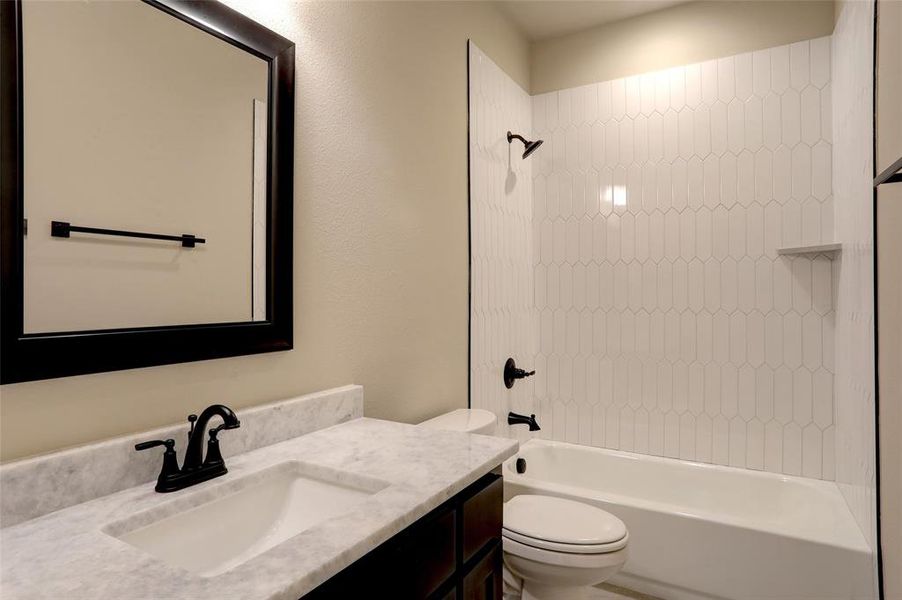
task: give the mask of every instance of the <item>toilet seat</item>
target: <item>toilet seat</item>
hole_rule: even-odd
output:
[[[619,540],[605,544],[569,544],[529,537],[507,529],[502,530],[503,539],[507,540],[511,540],[523,545],[542,550],[553,552],[560,552],[570,554],[585,554],[589,555],[610,553],[623,549],[628,544],[628,534]]]
[[[548,552],[560,552],[569,554],[594,555],[615,552],[624,548],[628,541],[628,533],[622,521],[615,516],[595,506],[558,497],[525,494],[514,497],[504,504],[503,533],[505,541],[510,540],[520,545]]]
[[[595,570],[619,566],[626,562],[628,549],[624,546],[617,550],[596,554],[582,554],[561,552],[539,548],[522,543],[505,536],[502,539],[502,549],[508,555],[542,564],[578,569],[586,569]]]

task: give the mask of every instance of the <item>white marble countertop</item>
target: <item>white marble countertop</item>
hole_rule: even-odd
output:
[[[299,598],[429,512],[517,451],[516,440],[433,430],[392,422],[361,418],[227,459],[230,474],[173,494],[157,494],[149,483],[70,507],[0,530],[0,594],[5,599],[58,598],[94,600],[169,599],[295,599]],[[321,523],[221,575],[205,578],[169,565],[103,532],[101,528],[175,500],[181,505],[206,501],[235,479],[291,459],[391,483],[347,513]]]

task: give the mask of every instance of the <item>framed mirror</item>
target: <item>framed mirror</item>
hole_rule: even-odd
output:
[[[7,383],[291,349],[292,345],[292,235],[294,112],[294,43],[214,1],[153,0],[62,2],[16,2],[0,2],[0,286],[0,382]]]

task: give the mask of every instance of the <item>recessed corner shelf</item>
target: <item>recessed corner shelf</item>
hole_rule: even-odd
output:
[[[826,244],[820,244],[792,247],[777,248],[777,255],[814,255],[821,254],[825,255],[832,260],[837,253],[841,252],[841,243],[830,243]]]

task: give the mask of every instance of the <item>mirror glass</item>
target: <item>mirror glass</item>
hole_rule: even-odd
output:
[[[24,241],[24,334],[266,320],[268,62],[144,2],[89,1],[85,2],[22,2],[24,155],[24,204],[27,232]],[[134,232],[175,237],[167,240],[129,235]],[[87,233],[83,228],[107,230]]]

